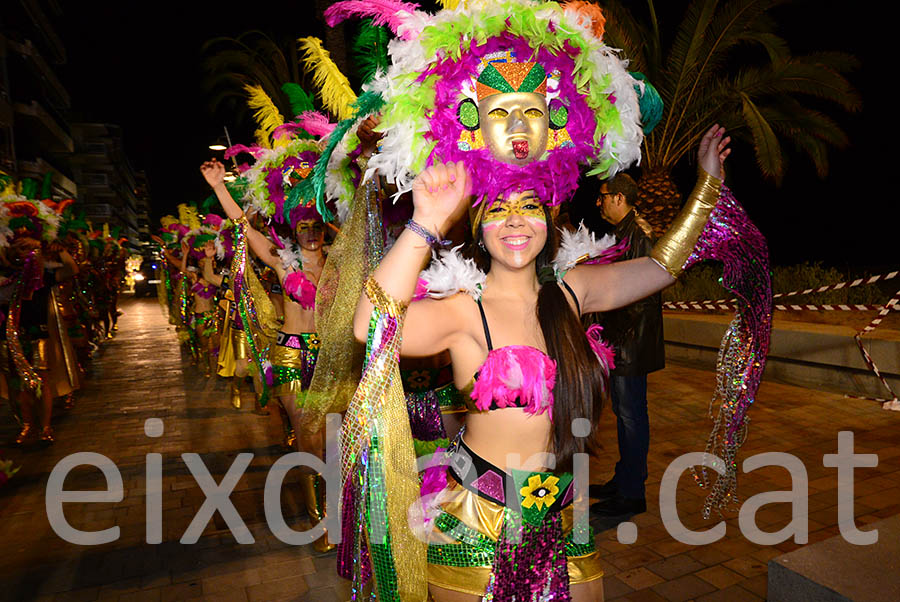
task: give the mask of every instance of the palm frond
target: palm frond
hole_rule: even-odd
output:
[[[849,81],[839,72],[823,62],[819,56],[802,56],[792,58],[786,61],[763,67],[745,69],[736,76],[732,82],[734,89],[755,98],[766,95],[798,94],[822,99],[838,104],[845,110],[853,112],[860,109],[862,105],[861,97]]]
[[[600,4],[606,18],[604,41],[608,46],[622,50],[624,56],[629,59],[629,70],[642,72],[652,80],[658,75],[659,61],[654,61],[652,54],[647,52],[652,48],[646,42],[652,38],[644,25],[635,19],[633,12],[625,7],[620,0],[608,0]]]
[[[743,117],[748,125],[753,138],[755,154],[758,166],[765,176],[773,178],[779,183],[783,175],[783,164],[781,146],[772,128],[763,115],[748,96],[742,94],[743,105],[742,109]]]

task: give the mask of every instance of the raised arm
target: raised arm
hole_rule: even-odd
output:
[[[207,243],[204,247],[205,257],[201,259],[200,264],[203,277],[206,281],[218,287],[222,285],[224,278],[223,276],[214,272],[213,267],[213,258],[215,254],[215,249],[212,243]]]
[[[234,221],[241,219],[244,215],[243,211],[231,196],[224,183],[225,169],[224,165],[216,160],[216,158],[202,164],[200,170],[207,182],[213,190],[227,216]],[[254,254],[264,263],[276,271],[279,277],[283,276],[283,270],[279,256],[272,252],[273,243],[264,235],[248,224],[246,230],[247,241]]]
[[[181,258],[178,264],[180,273],[188,273],[187,266],[187,262],[190,251],[191,250],[186,237],[181,242]]]
[[[651,256],[606,265],[588,266],[577,266],[566,275],[565,280],[579,296],[583,312],[607,311],[628,305],[665,288],[674,282],[691,252],[717,200],[724,172],[724,161],[732,151],[727,147],[730,139],[717,123],[708,130],[701,141],[698,153],[700,171],[697,183],[686,204],[669,229],[654,246]]]
[[[413,184],[414,221],[439,238],[462,214],[469,200],[469,180],[463,163],[437,164],[420,173]],[[447,348],[459,322],[455,317],[457,303],[452,299],[438,301],[426,300],[412,304],[406,313],[401,351],[404,355],[433,355]],[[426,264],[431,254],[431,248],[423,236],[406,228],[371,276],[387,296],[400,303],[408,303],[413,296],[420,271]],[[365,291],[360,299],[354,319],[354,333],[358,340],[365,342],[373,306]]]

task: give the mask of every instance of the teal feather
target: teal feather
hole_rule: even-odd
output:
[[[644,82],[645,86],[644,93],[641,94],[639,87],[635,85],[635,89],[638,94],[641,119],[644,134],[649,134],[661,120],[664,106],[661,98],[655,87],[647,80],[645,75],[639,72],[632,72],[631,75],[636,79]]]
[[[376,112],[382,108],[384,100],[379,92],[370,91],[361,95],[353,104],[354,116],[341,121],[329,136],[327,145],[318,159],[310,175],[293,188],[288,195],[283,206],[283,212],[286,220],[290,220],[290,212],[302,202],[307,201],[315,201],[317,210],[322,217],[323,221],[329,222],[333,220],[334,216],[325,204],[325,182],[328,164],[338,143],[342,140],[352,126],[363,117]]]

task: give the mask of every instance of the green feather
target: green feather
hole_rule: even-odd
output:
[[[48,199],[52,199],[52,172],[47,172],[43,178],[41,189],[41,193],[40,200]]]
[[[295,117],[303,112],[315,110],[312,97],[305,92],[299,84],[289,82],[283,84],[281,89],[288,98],[291,107],[292,115]]]
[[[632,72],[631,75],[637,80],[644,81],[645,85],[645,89],[643,94],[641,94],[637,85],[635,87],[636,92],[638,93],[641,118],[644,134],[649,134],[661,120],[664,108],[662,99],[654,86],[649,82],[644,74],[639,72]]]
[[[292,210],[304,201],[315,201],[317,210],[322,217],[323,221],[329,222],[333,220],[334,216],[325,204],[324,194],[327,166],[336,147],[352,126],[364,117],[376,112],[382,108],[384,100],[379,92],[370,91],[361,95],[353,104],[354,116],[341,121],[330,135],[328,144],[316,162],[315,166],[309,176],[293,188],[288,195],[283,206],[283,214],[287,220]]]
[[[38,189],[38,185],[37,181],[31,178],[25,178],[20,181],[21,189],[21,195],[30,200],[35,200],[37,196]]]
[[[368,83],[375,76],[378,71],[386,71],[389,64],[387,48],[390,38],[390,34],[386,28],[372,25],[372,19],[367,19],[361,22],[359,31],[353,42],[353,55],[356,61],[357,69],[363,83]]]

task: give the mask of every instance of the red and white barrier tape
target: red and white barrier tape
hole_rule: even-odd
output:
[[[900,311],[900,289],[885,305],[846,304],[774,304],[774,311],[879,311],[878,315],[864,328],[854,335],[854,339],[868,368],[872,371],[892,397],[887,399],[848,395],[844,397],[859,399],[864,399],[881,403],[884,409],[889,410],[900,411],[900,400],[878,368],[862,341],[862,336],[874,331],[890,311]],[[896,278],[900,271],[894,271],[888,273],[820,287],[782,293],[773,295],[773,299],[801,295],[814,294],[871,284]],[[696,302],[663,302],[663,308],[673,310],[736,310],[735,299],[722,299],[713,301],[709,300]]]
[[[900,275],[900,270],[887,273],[838,283],[819,287],[774,294],[772,299],[801,295],[814,294],[854,287],[873,284],[880,281],[885,281],[893,279]],[[706,300],[691,303],[709,304],[712,305],[733,304],[737,299]],[[865,311],[873,309],[879,310],[884,306],[864,306],[868,309],[859,309]],[[776,309],[784,307],[808,309],[808,307],[794,306],[790,305],[786,306],[782,306],[776,305]],[[846,306],[842,305],[834,307],[841,309],[859,307],[863,306]],[[702,309],[732,309],[733,307],[724,308],[716,307],[705,307]]]
[[[871,356],[863,345],[861,337],[875,330],[887,314],[900,303],[900,289],[889,301],[874,319],[864,328],[857,333],[854,338],[867,366],[876,376],[884,387],[892,397],[889,399],[885,399],[862,397],[856,397],[877,402],[882,404],[882,408],[888,410],[900,411],[900,400],[878,368]]]
[[[900,306],[896,305],[889,307],[888,305],[842,304],[776,304],[773,308],[777,311],[881,311],[900,311]],[[663,302],[663,308],[671,310],[736,310],[736,304],[723,301],[711,302],[701,301],[699,302]]]
[[[897,277],[900,271],[895,271],[885,274],[877,275],[866,278],[860,278],[855,280],[798,291],[793,291],[786,293],[773,294],[773,298],[777,298],[790,296],[811,294],[843,289],[872,284],[881,281],[889,280]]]

